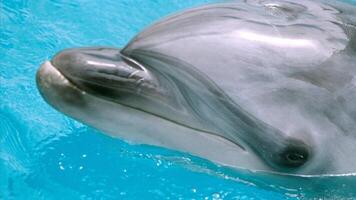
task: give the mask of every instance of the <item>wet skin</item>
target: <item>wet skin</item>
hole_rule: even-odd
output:
[[[164,19],[147,28],[122,49],[100,47],[68,49],[59,53],[49,62],[44,62],[37,75],[38,88],[47,102],[60,111],[80,121],[97,128],[110,135],[138,143],[157,145],[190,153],[228,166],[258,170],[264,170],[295,174],[335,174],[355,172],[356,160],[353,155],[356,150],[356,80],[356,47],[355,42],[356,26],[355,7],[340,3],[326,3],[311,1],[235,1],[204,6],[182,12]]]

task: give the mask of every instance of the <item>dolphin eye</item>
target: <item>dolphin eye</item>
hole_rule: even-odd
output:
[[[282,154],[283,164],[284,165],[287,167],[298,167],[303,165],[308,159],[308,154],[307,150],[299,148],[293,147],[288,147],[288,149],[284,152]]]
[[[286,157],[289,162],[298,162],[304,160],[305,160],[305,155],[300,154],[296,153],[291,153],[293,154],[287,154],[287,155]]]
[[[284,149],[277,156],[277,164],[281,167],[290,169],[300,167],[305,164],[308,160],[310,156],[310,149],[308,145],[307,145],[303,142],[299,140],[291,139],[286,140],[286,145]]]

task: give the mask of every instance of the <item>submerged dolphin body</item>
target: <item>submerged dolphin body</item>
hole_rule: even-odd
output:
[[[186,152],[229,166],[243,168],[297,174],[331,174],[356,172],[356,77],[356,9],[352,6],[334,2],[334,4],[303,0],[297,2],[287,1],[252,1],[248,0],[208,5],[185,11],[164,19],[152,25],[137,36],[124,49],[104,48],[81,48],[64,50],[42,65],[37,74],[38,88],[47,102],[60,111],[76,119],[99,129],[113,136],[136,142],[161,146]]]

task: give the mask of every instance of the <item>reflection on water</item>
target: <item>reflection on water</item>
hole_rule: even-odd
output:
[[[37,91],[34,78],[39,63],[66,47],[105,45],[121,47],[138,31],[153,21],[170,12],[202,3],[212,2],[208,0],[180,0],[174,1],[158,0],[146,1],[134,0],[112,1],[73,1],[65,0],[9,1],[0,1],[0,124],[0,199],[108,199],[149,197],[153,199],[171,198],[176,199],[289,199],[308,197],[351,197],[356,195],[352,189],[355,183],[355,177],[301,178],[294,178],[227,169],[188,155],[155,147],[132,145],[103,135],[94,130],[72,120],[55,111],[43,101]]]

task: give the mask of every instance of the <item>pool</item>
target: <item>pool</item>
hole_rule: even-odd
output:
[[[34,77],[39,64],[64,48],[84,46],[109,46],[120,47],[126,44],[139,30],[167,14],[184,8],[215,1],[211,0],[125,0],[115,1],[105,0],[96,2],[87,0],[40,0],[36,1],[24,0],[0,1],[0,164],[0,199],[289,199],[322,198],[331,199],[344,198],[353,199],[356,195],[356,176],[314,177],[293,177],[241,170],[235,170],[219,166],[205,160],[182,153],[145,145],[132,145],[123,141],[106,136],[95,130],[71,119],[56,111],[43,101],[37,90]]]

